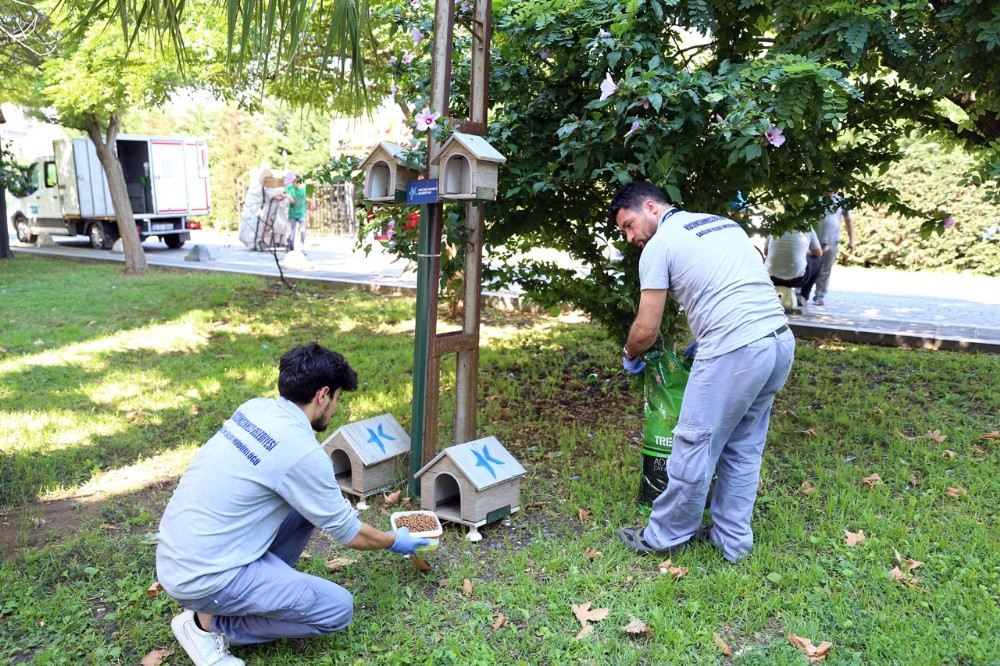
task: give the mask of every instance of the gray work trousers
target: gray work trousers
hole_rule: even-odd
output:
[[[678,423],[674,431],[673,448],[667,464],[668,486],[655,501],[643,537],[652,547],[662,549],[683,543],[693,537],[700,526],[713,473],[717,474],[711,506],[712,527],[710,537],[726,559],[735,562],[746,556],[752,548],[754,537],[749,523],[756,498],[762,456],[774,397],[786,381],[793,361],[795,342],[793,334],[786,328],[782,333],[773,333],[743,347],[714,358],[695,360],[685,391]]]
[[[234,580],[222,590],[200,600],[177,600],[185,608],[213,615],[210,631],[224,634],[234,646],[261,643],[283,638],[300,638],[342,630],[349,625],[353,616],[353,597],[350,592],[329,580],[297,571],[294,566],[304,549],[314,527],[293,509],[283,522],[271,547],[261,558],[242,567]]]
[[[815,293],[814,298],[824,299],[827,294],[831,272],[836,262],[839,242],[823,243],[823,255],[821,259],[821,264],[818,276],[815,285]]]

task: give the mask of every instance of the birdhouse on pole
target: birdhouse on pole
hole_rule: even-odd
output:
[[[369,201],[384,203],[405,202],[405,195],[408,183],[417,179],[419,172],[418,166],[408,161],[403,148],[397,144],[382,140],[361,164],[361,168],[364,172],[364,198]]]
[[[410,437],[391,414],[384,414],[342,426],[323,442],[323,449],[331,459],[338,484],[343,492],[362,498],[378,493],[394,486],[403,481],[406,475],[406,457],[410,449]]]
[[[506,162],[506,158],[481,136],[456,132],[445,143],[431,163],[439,166],[439,191],[442,199],[459,200],[496,200],[499,165]]]

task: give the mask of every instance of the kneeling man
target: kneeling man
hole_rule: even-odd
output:
[[[313,434],[327,429],[342,393],[357,388],[357,376],[341,355],[313,343],[287,351],[279,361],[278,398],[257,398],[242,404],[197,454],[166,507],[160,525],[156,561],[158,579],[165,591],[186,609],[171,621],[172,631],[196,666],[241,666],[245,662],[229,653],[229,645],[251,645],[283,638],[311,636],[341,630],[350,623],[353,612],[353,595],[334,582],[297,571],[294,566],[316,526],[350,549],[371,550],[386,548],[400,554],[411,554],[428,540],[413,538],[405,527],[387,534],[362,522],[337,485],[332,465]]]

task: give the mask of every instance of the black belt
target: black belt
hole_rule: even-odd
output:
[[[789,330],[788,324],[783,325],[774,331],[764,336],[765,337],[773,337],[777,338],[780,335]]]

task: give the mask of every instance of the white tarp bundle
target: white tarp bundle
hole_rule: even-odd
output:
[[[254,183],[247,191],[244,202],[239,231],[239,240],[251,251],[264,251],[273,248],[284,249],[291,230],[288,218],[289,200],[276,198],[285,193],[284,187],[267,187]]]

